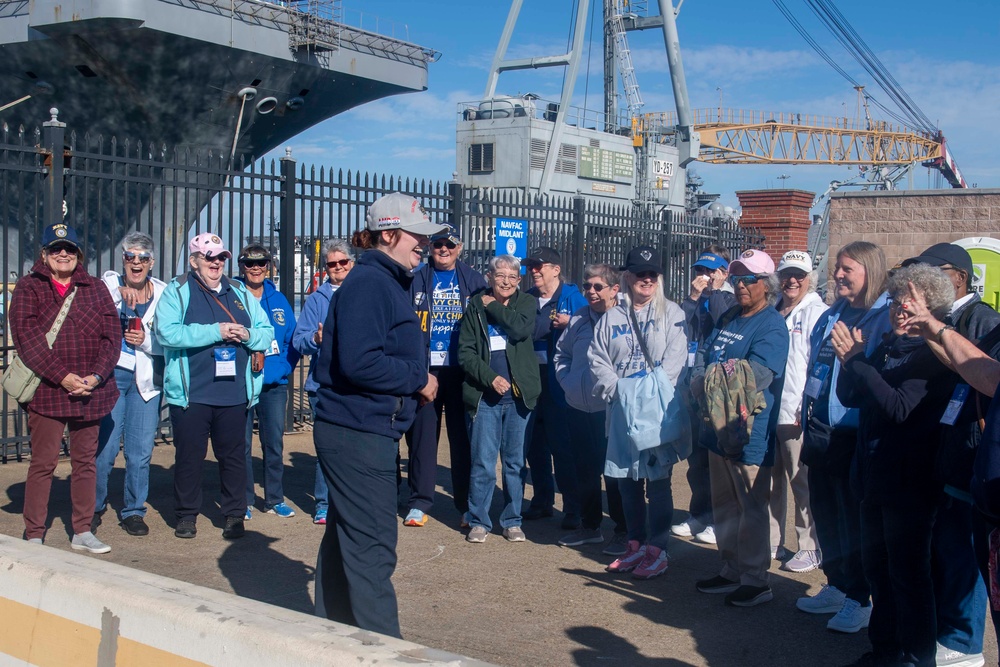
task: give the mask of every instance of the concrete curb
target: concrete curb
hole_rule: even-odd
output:
[[[0,617],[5,627],[0,636],[0,664],[66,665],[141,665],[145,667],[211,665],[401,665],[481,666],[482,662],[222,592],[0,535]]]

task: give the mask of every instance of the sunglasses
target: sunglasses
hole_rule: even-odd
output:
[[[598,294],[609,286],[596,282],[592,283],[590,282],[586,282],[582,284],[583,291],[586,291],[592,289]]]
[[[247,268],[260,268],[268,266],[270,260],[262,259],[258,259],[254,260],[243,260],[242,265]]]
[[[806,272],[799,270],[787,270],[783,271],[779,274],[782,281],[787,281],[793,278],[799,282],[804,281],[808,274]]]
[[[635,274],[636,278],[640,280],[651,280],[655,281],[658,277],[659,274],[655,271],[642,271]]]
[[[59,245],[50,246],[47,250],[48,254],[56,255],[64,253],[69,254],[77,254],[77,247],[70,244],[57,244]]]
[[[758,281],[762,280],[762,276],[752,274],[748,275],[729,276],[729,281],[734,287],[742,283],[746,286],[755,285]]]
[[[328,261],[326,264],[327,269],[332,269],[338,266],[346,268],[351,262],[353,260],[347,259],[343,259],[339,260]]]
[[[433,249],[440,249],[446,247],[450,250],[456,248],[457,244],[449,240],[438,240],[433,243]]]
[[[135,253],[125,251],[123,254],[123,260],[127,263],[132,263],[136,261],[142,264],[149,264],[152,259],[152,254],[147,252]]]

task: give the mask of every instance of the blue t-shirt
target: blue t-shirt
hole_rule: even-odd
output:
[[[488,334],[491,348],[490,363],[490,368],[500,376],[511,383],[511,376],[506,351],[507,334],[501,326],[494,324],[488,324]],[[512,390],[508,390],[503,396],[498,396],[495,391],[491,390],[484,393],[484,400],[487,405],[493,406],[506,403],[513,402]]]
[[[829,332],[825,336],[816,357],[815,362],[810,370],[810,377],[815,377],[821,381],[819,393],[813,404],[812,416],[825,425],[830,423],[829,402],[830,394],[833,389],[831,380],[836,357]],[[847,306],[841,312],[837,321],[841,321],[849,328],[854,327],[865,313],[864,309]],[[832,324],[828,330],[832,331]]]
[[[738,316],[716,330],[707,342],[709,363],[722,362],[731,359],[743,359],[757,363],[769,369],[774,375],[772,382],[764,390],[766,405],[763,411],[755,416],[750,442],[745,447],[742,459],[744,463],[771,465],[769,446],[776,424],[789,346],[789,335],[784,319],[775,308],[766,307],[760,311],[748,317]]]
[[[431,366],[454,366],[458,365],[457,356],[459,325],[464,311],[456,270],[447,271],[434,270],[434,283],[429,305],[431,325],[430,338]]]

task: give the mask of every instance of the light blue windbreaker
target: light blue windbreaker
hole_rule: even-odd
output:
[[[883,336],[891,330],[888,310],[889,296],[885,291],[862,316],[857,325],[867,337],[864,355],[869,356],[882,341]],[[829,382],[828,397],[828,412],[832,426],[839,428],[857,429],[859,421],[858,409],[844,407],[837,398],[836,386],[841,368],[840,360],[835,357]],[[810,337],[810,354],[808,368],[813,369],[821,346],[830,335],[835,324],[848,304],[847,298],[840,298],[817,320]],[[804,396],[803,415],[812,414],[811,405],[815,400]]]
[[[189,381],[188,350],[223,342],[219,324],[183,324],[190,301],[190,286],[187,273],[173,279],[164,290],[157,307],[154,322],[157,339],[165,354],[164,393],[167,404],[187,408],[189,404]],[[274,338],[274,329],[257,299],[250,298],[243,284],[231,279],[230,284],[250,317],[249,340],[243,344],[251,351],[265,351],[269,349]],[[246,384],[248,391],[248,407],[255,405],[263,386],[263,372],[252,373],[250,362],[246,365]]]

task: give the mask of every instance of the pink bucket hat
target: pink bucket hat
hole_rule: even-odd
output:
[[[226,249],[220,237],[212,233],[203,233],[194,237],[189,243],[189,253],[202,252],[207,259],[215,257],[220,257],[231,258],[232,254]]]
[[[775,269],[775,265],[771,257],[766,253],[760,250],[751,249],[743,252],[738,259],[734,260],[730,266],[730,273],[737,273],[734,268],[741,266],[750,273],[757,275],[774,273]]]

